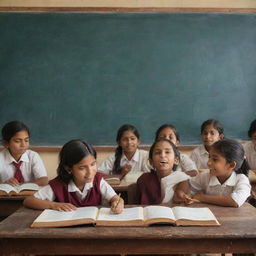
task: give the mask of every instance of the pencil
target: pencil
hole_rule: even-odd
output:
[[[197,199],[195,199],[190,197],[186,195],[185,198],[191,201],[196,202],[201,202]]]
[[[116,205],[114,209],[116,209],[116,208],[120,201],[121,197],[121,193],[118,194],[118,199]]]

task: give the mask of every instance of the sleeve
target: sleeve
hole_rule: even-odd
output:
[[[192,193],[196,193],[203,190],[205,191],[206,189],[206,187],[209,183],[209,173],[207,172],[203,172],[201,173],[200,173],[194,177],[193,177],[189,180],[190,186]]]
[[[50,185],[47,185],[43,187],[34,194],[34,198],[35,197],[38,199],[45,200],[54,201],[55,199],[55,195]]]
[[[245,202],[250,195],[251,191],[251,186],[248,177],[247,177],[243,174],[238,174],[238,179],[235,187],[232,193],[231,194],[231,198],[236,202],[239,207]]]
[[[197,150],[197,148],[193,150],[191,154],[191,158],[190,156],[191,159],[194,163],[196,167],[196,169],[200,169],[198,167],[200,164],[198,157]]]
[[[112,187],[102,178],[100,184],[100,189],[101,195],[103,199],[108,201],[108,202],[110,201],[112,197],[116,195],[116,193]]]
[[[33,152],[32,157],[32,172],[36,180],[37,179],[43,177],[47,177],[47,173],[45,167],[41,158],[37,152]]]
[[[113,167],[115,159],[115,154],[111,154],[111,155],[106,158],[108,159],[105,159],[99,167],[98,170],[103,173],[106,174],[111,174]]]
[[[180,163],[182,171],[184,172],[193,170],[197,170],[196,164],[194,162],[190,157],[184,154],[181,154],[181,159]]]
[[[142,167],[141,171],[144,173],[146,172],[150,172],[152,168],[149,162],[149,155],[148,151],[144,151],[145,153],[143,155],[143,160]]]

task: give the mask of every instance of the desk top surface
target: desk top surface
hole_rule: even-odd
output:
[[[251,238],[256,239],[256,208],[246,203],[242,207],[238,208],[223,207],[200,204],[194,204],[193,207],[204,207],[206,206],[210,208],[222,226],[206,227],[177,227],[165,225],[161,225],[148,227],[105,227],[83,226],[60,228],[30,228],[30,226],[35,219],[42,211],[21,208],[6,219],[0,223],[0,238],[7,238],[60,238],[85,239],[173,239],[188,238],[192,239],[209,238],[225,238],[229,239],[244,238]]]

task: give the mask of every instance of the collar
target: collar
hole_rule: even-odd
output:
[[[209,154],[204,145],[202,143],[199,147],[199,151],[200,155],[209,155]]]
[[[230,177],[222,184],[221,184],[216,176],[212,176],[210,177],[209,186],[214,186],[218,185],[225,186],[235,186],[236,182],[237,175],[233,170],[232,173]]]
[[[5,149],[5,156],[7,163],[11,164],[12,162],[16,162],[17,164],[17,162],[10,153],[8,149]],[[29,158],[27,152],[27,151],[24,153],[23,153],[19,161],[25,162],[29,162]]]
[[[88,191],[92,186],[93,188],[93,184],[92,182],[88,183],[85,183],[84,187],[82,192],[80,191],[73,181],[74,180],[71,180],[68,185],[68,192],[77,192],[81,194],[82,194],[86,191]]]
[[[123,152],[122,159],[123,157],[126,161],[130,162],[128,161],[132,161],[139,162],[139,149],[136,149],[136,150],[132,158],[130,159],[132,160],[128,160],[124,153]]]

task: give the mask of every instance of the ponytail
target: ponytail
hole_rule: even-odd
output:
[[[245,158],[240,168],[238,168],[235,172],[238,174],[243,174],[247,176],[248,176],[248,173],[250,169],[249,165],[246,159]]]
[[[121,172],[121,168],[120,164],[123,151],[121,146],[118,146],[115,151],[115,159],[112,171],[114,175],[115,174],[120,174]]]

